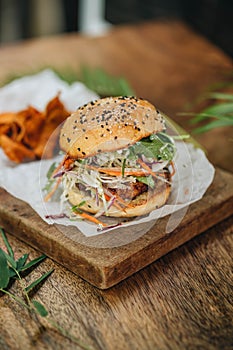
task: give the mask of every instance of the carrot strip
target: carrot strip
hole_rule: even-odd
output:
[[[74,160],[66,156],[65,155],[64,162],[64,166],[66,170],[68,170],[72,167],[71,166],[74,162]]]
[[[93,170],[100,172],[105,173],[112,176],[122,176],[122,169],[116,168],[112,169],[108,168],[99,168],[94,166],[88,165],[84,166],[88,169]],[[151,174],[149,173],[144,171],[139,169],[140,170],[131,170],[127,171],[127,170],[124,171],[124,175],[143,176]]]
[[[123,198],[121,197],[116,193],[114,193],[114,195],[116,199],[116,201],[117,201],[126,207],[132,208],[130,207],[132,207],[129,203],[125,202]],[[110,200],[110,196],[106,191],[105,189],[105,198],[107,195]],[[113,205],[115,205],[116,204],[114,201]],[[123,210],[120,206],[119,209]],[[108,200],[107,197],[106,199]],[[109,190],[108,192],[110,192]]]
[[[64,156],[64,157],[58,165],[54,170],[51,176],[51,178],[58,173],[60,169],[61,169],[63,165],[65,169],[69,169],[72,164],[73,164],[74,160],[70,158],[69,159],[67,155]]]
[[[139,158],[138,159],[137,161],[142,167],[143,168],[151,175],[156,178],[157,178],[157,175],[153,172],[151,168]]]
[[[104,227],[108,226],[107,225],[101,221],[99,220],[95,217],[91,215],[86,213],[87,212],[79,212],[74,211],[74,213],[82,217],[82,218],[92,222],[96,224],[101,225]]]
[[[161,179],[161,177],[166,178],[166,177],[165,173],[157,172],[159,173],[155,173],[151,170],[153,169],[150,169],[148,165],[145,163],[139,158],[137,159],[139,160],[137,160],[140,165],[146,170],[147,170],[150,175],[157,179]]]
[[[61,182],[62,178],[60,177],[59,177],[56,182],[54,186],[50,192],[46,195],[44,199],[46,203],[50,198],[51,198],[57,189],[59,185]]]
[[[118,204],[114,202],[113,205],[114,206],[120,210],[122,210],[121,206]],[[112,198],[110,196],[105,193],[104,195],[106,200],[108,201]]]
[[[124,207],[123,209],[118,203],[115,202],[117,201],[119,202],[126,207],[128,206],[128,204],[122,201],[124,200],[120,199],[122,198],[116,195],[114,195],[116,199],[117,200],[113,203],[113,207],[114,206],[119,210],[124,211]],[[111,199],[111,197],[107,194],[105,192],[105,197],[107,201]]]

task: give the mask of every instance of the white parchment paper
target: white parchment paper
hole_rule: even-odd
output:
[[[62,209],[60,205],[59,196],[55,196],[51,202],[45,203],[43,199],[44,194],[42,190],[46,182],[46,174],[51,164],[55,161],[59,161],[61,156],[48,160],[37,161],[24,164],[16,165],[10,162],[0,149],[0,186],[7,190],[12,195],[28,203],[40,216],[44,220],[49,224],[61,224],[67,226],[71,225],[76,227],[86,236],[93,236],[101,233],[96,225],[83,221],[72,221],[67,218],[57,219],[45,219],[46,215],[55,215],[60,213]],[[168,203],[161,208],[152,211],[149,215],[135,218],[123,224],[123,226],[137,225],[138,223],[151,222],[167,215],[176,213],[178,210],[186,208],[191,204],[201,199],[213,180],[214,174],[214,168],[210,163],[202,150],[194,147],[191,143],[180,142],[176,142],[177,150],[175,158],[175,163],[176,173],[173,178],[172,191]],[[0,89],[0,112],[21,110],[30,104],[40,110],[44,108],[48,101],[52,98],[59,92],[61,92],[60,99],[71,112],[81,105],[91,100],[98,98],[98,96],[88,89],[81,83],[76,83],[70,86],[61,80],[50,70],[46,70],[38,74],[21,78]],[[171,229],[175,228],[173,223]]]

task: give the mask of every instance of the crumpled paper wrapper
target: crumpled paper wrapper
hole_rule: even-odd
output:
[[[180,141],[176,142],[177,150],[175,158],[175,164],[176,172],[173,178],[172,185],[172,191],[167,204],[145,216],[133,218],[123,223],[121,227],[136,225],[142,223],[148,223],[148,230],[151,223],[160,218],[169,215],[171,216],[179,212],[183,214],[176,216],[177,220],[170,220],[171,225],[166,229],[172,231],[181,221],[190,204],[195,202],[201,199],[212,182],[214,175],[214,168],[207,159],[204,152],[200,149],[195,148],[192,144]],[[55,215],[61,212],[59,196],[54,196],[52,201],[45,203],[43,189],[47,181],[46,174],[52,163],[61,159],[61,155],[49,160],[43,160],[17,165],[10,162],[0,149],[0,185],[12,195],[28,203],[40,216],[44,220],[49,224],[60,224],[66,226],[75,226],[87,237],[93,236],[102,233],[96,225],[82,220],[72,221],[67,218],[57,219],[46,219],[46,215]],[[68,110],[73,111],[81,105],[98,98],[96,94],[86,88],[83,84],[78,82],[70,85],[61,80],[51,70],[46,70],[38,74],[21,78],[16,80],[4,87],[0,89],[0,112],[21,110],[29,104],[41,110],[46,106],[47,102],[51,99],[59,92],[61,93],[60,98]],[[110,218],[110,224],[115,225],[118,219]],[[112,231],[115,227],[108,229]]]

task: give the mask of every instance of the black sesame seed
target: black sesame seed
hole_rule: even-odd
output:
[[[77,149],[79,152],[81,150],[79,146]]]
[[[68,136],[67,138],[67,142],[70,143],[71,140]]]
[[[87,155],[86,154],[83,150],[82,153],[83,155]]]
[[[118,137],[116,136],[114,137],[115,141]]]

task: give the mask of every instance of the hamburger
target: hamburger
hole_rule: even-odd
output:
[[[97,217],[103,215],[113,217],[133,217],[147,214],[154,209],[162,206],[167,202],[171,189],[171,184],[174,166],[172,160],[175,153],[175,146],[171,137],[167,135],[164,117],[151,103],[141,98],[129,97],[107,97],[89,103],[79,108],[67,118],[61,129],[60,136],[60,147],[65,153],[65,158],[58,176],[62,177],[63,190],[62,201],[67,201],[83,211],[93,214]]]

